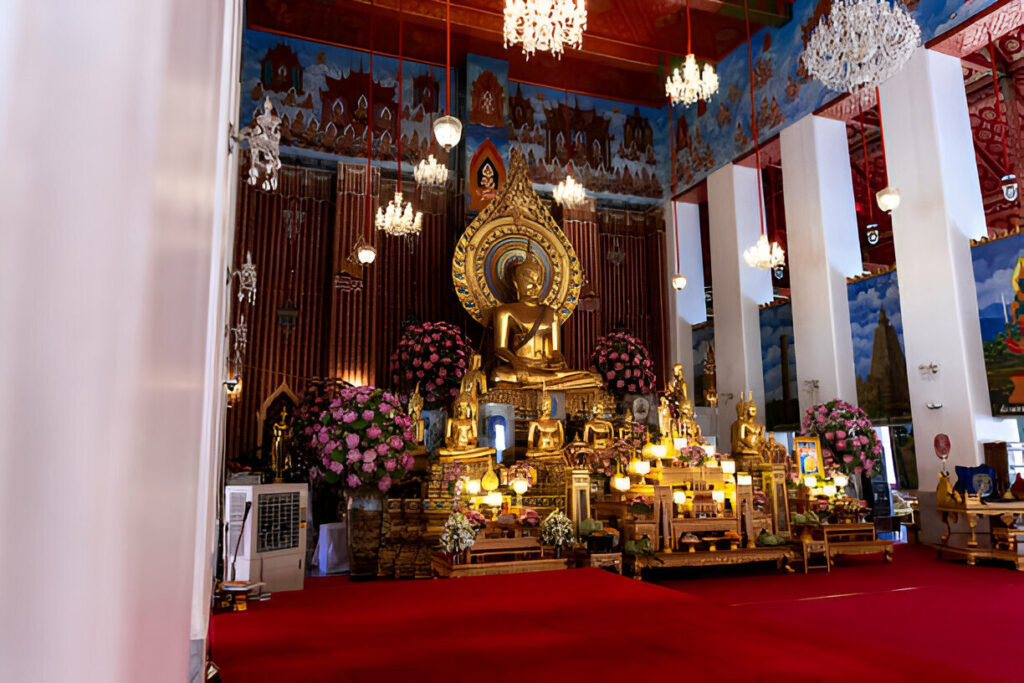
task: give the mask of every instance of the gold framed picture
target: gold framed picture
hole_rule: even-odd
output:
[[[794,440],[794,449],[801,476],[811,476],[824,477],[825,475],[820,442],[818,437],[806,436],[796,436]]]

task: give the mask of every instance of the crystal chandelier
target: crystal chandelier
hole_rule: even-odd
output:
[[[235,142],[247,142],[250,150],[250,166],[248,176],[248,185],[258,185],[265,191],[277,190],[277,172],[281,165],[279,145],[281,136],[280,131],[281,119],[274,114],[272,105],[269,97],[265,100],[263,113],[256,113],[252,122],[233,137]]]
[[[665,89],[673,104],[691,105],[698,100],[708,100],[718,89],[718,78],[711,64],[706,63],[701,74],[693,54],[687,54],[681,73],[678,67],[674,69],[672,75],[666,80]]]
[[[784,251],[776,241],[769,244],[766,234],[761,234],[756,244],[744,251],[743,257],[747,265],[754,268],[758,268],[762,270],[768,270],[785,264],[785,258]]]
[[[250,305],[254,305],[257,293],[257,271],[256,267],[251,260],[251,252],[247,251],[246,255],[246,259],[241,268],[237,269],[232,272],[232,281],[236,276],[239,280],[239,286],[237,297],[240,302],[247,298]]]
[[[804,65],[810,74],[830,89],[841,92],[852,92],[884,82],[900,70],[920,43],[921,35],[919,26],[898,0],[890,4],[889,0],[835,0],[827,17],[822,18],[811,34],[802,57]]]
[[[375,225],[378,230],[382,230],[393,236],[402,236],[418,234],[421,230],[422,224],[422,212],[414,212],[411,202],[403,202],[403,196],[400,191],[396,191],[394,197],[386,209],[380,206],[376,215]]]
[[[419,186],[438,187],[444,185],[447,181],[449,172],[447,166],[438,163],[431,153],[426,160],[422,160],[417,166],[414,172],[414,179]]]
[[[553,194],[554,200],[565,209],[574,209],[583,205],[586,201],[585,187],[581,184],[576,182],[571,175],[567,175],[567,177],[555,187]]]
[[[555,58],[560,58],[566,45],[577,50],[581,47],[583,35],[587,25],[587,12],[584,0],[505,0],[503,33],[505,49],[514,44],[521,44],[527,59],[538,50],[549,51]]]

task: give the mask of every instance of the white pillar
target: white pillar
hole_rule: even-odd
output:
[[[842,121],[807,116],[781,132],[782,162],[795,348],[800,416],[814,404],[838,398],[857,405],[857,394],[846,278],[860,274],[862,268],[846,128]]]
[[[718,448],[725,453],[730,447],[730,427],[735,418],[735,408],[741,392],[751,391],[760,410],[759,419],[763,422],[764,396],[758,305],[771,301],[773,294],[770,272],[746,266],[741,253],[756,242],[760,234],[760,208],[763,212],[763,198],[758,195],[757,170],[729,164],[713,172],[707,179],[709,210],[711,263],[713,290],[714,331],[719,411],[717,422]]]
[[[187,681],[200,462],[210,457],[223,399],[215,347],[225,328],[210,310],[226,283],[221,248],[227,121],[219,111],[225,3],[202,0],[113,0],[102,3],[44,3],[16,0],[0,3],[0,83],[0,310],[0,587],[0,681]]]
[[[671,363],[683,363],[684,376],[693,400],[694,380],[692,326],[707,321],[704,289],[704,278],[700,227],[699,204],[670,201],[666,207],[666,270],[669,286],[670,345]],[[687,285],[681,290],[671,289],[671,281],[676,273],[676,231],[678,231],[678,242],[679,272],[687,278]],[[674,227],[672,212],[674,206],[676,223]]]
[[[931,447],[936,433],[947,432],[952,442],[950,464],[974,465],[982,461],[980,442],[996,438],[1016,440],[1015,421],[991,418],[969,241],[987,234],[960,61],[956,58],[922,48],[913,55],[906,68],[881,87],[881,108],[890,185],[899,188],[903,201],[893,213],[894,244],[899,275],[900,298],[919,479],[922,491],[934,492],[940,468]],[[928,516],[923,518],[925,541],[935,538]],[[922,372],[918,366],[937,365],[938,373]],[[922,508],[934,505],[934,493],[929,500],[922,496]]]

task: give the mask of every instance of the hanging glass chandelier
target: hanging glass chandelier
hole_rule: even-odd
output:
[[[673,104],[683,104],[688,106],[699,100],[707,101],[718,89],[718,78],[713,66],[706,62],[703,68],[703,72],[699,69],[691,47],[691,29],[689,7],[689,1],[687,0],[686,7],[687,35],[687,54],[685,58],[682,73],[677,67],[673,70],[671,75],[667,78],[665,87],[666,93]]]
[[[414,178],[417,184],[422,187],[437,187],[445,185],[447,181],[449,172],[447,166],[438,163],[433,154],[430,154],[426,160],[422,160],[417,166],[414,172]]]
[[[581,47],[583,35],[587,25],[587,12],[584,0],[506,0],[504,8],[504,18],[503,31],[505,48],[520,43],[527,60],[538,50],[549,51],[555,58],[560,58],[566,46],[577,50]]]
[[[827,17],[823,17],[811,34],[802,57],[804,65],[810,74],[830,89],[841,92],[852,92],[884,82],[900,70],[920,43],[921,37],[920,27],[902,5],[899,0],[862,0],[835,0]]]
[[[565,179],[556,186],[553,193],[554,200],[561,206],[566,209],[574,209],[583,205],[586,201],[586,192],[585,188],[581,183],[577,183],[570,174]]]
[[[748,266],[764,270],[769,270],[774,268],[783,266],[785,263],[785,255],[783,250],[780,245],[776,242],[769,243],[766,234],[761,234],[756,244],[745,250],[743,256],[744,260]]]
[[[379,207],[376,216],[375,225],[378,230],[382,230],[392,236],[404,236],[418,234],[422,227],[422,212],[414,211],[411,202],[404,202],[402,192],[396,191],[392,200],[386,207]]]
[[[666,93],[671,100],[673,104],[691,105],[698,100],[708,100],[718,89],[718,78],[711,64],[706,63],[701,74],[693,54],[687,54],[681,73],[678,67],[674,69],[672,75],[668,77],[665,87]]]

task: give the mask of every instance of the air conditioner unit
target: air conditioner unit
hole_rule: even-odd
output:
[[[233,485],[225,487],[225,513],[227,521],[224,543],[225,561],[225,580],[264,582],[263,591],[270,592],[302,589],[305,572],[306,540],[307,484],[269,484],[265,485]],[[250,508],[246,515],[247,503]]]

